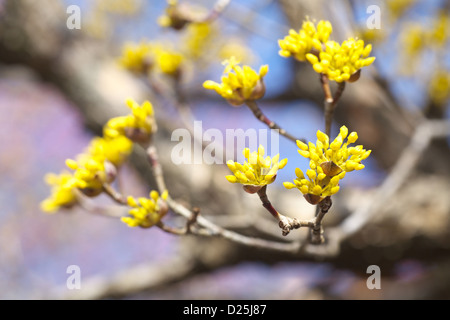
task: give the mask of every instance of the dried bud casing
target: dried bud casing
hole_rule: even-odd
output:
[[[310,204],[315,205],[319,203],[323,200],[323,197],[322,197],[318,195],[309,194],[305,194],[304,197]]]
[[[125,127],[125,136],[132,141],[136,143],[145,144],[150,142],[151,138],[151,134],[147,131],[140,128],[129,127]]]
[[[86,196],[89,197],[95,197],[102,193],[103,189],[101,188],[92,188],[89,187],[85,188],[79,190]]]
[[[253,194],[258,192],[263,186],[253,185],[243,185],[243,189],[248,193]]]
[[[168,213],[169,209],[167,202],[160,198],[161,199],[158,199],[157,203],[159,207],[158,214],[159,214],[161,218],[165,216]]]
[[[323,171],[328,177],[332,177],[342,172],[343,170],[337,165],[332,161],[321,162],[320,166],[323,170]]]
[[[353,82],[357,81],[360,77],[361,73],[361,69],[358,69],[357,71],[353,73],[347,81],[348,82]]]
[[[108,183],[112,183],[115,179],[117,175],[117,168],[109,161],[104,161],[104,167],[106,175],[106,182]]]
[[[250,100],[256,100],[260,99],[265,96],[266,88],[262,77],[261,79],[259,79],[255,87],[254,88],[250,98],[252,99]]]

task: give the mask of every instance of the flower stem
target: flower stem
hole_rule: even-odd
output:
[[[298,139],[292,135],[287,132],[287,131],[265,116],[257,104],[254,100],[249,100],[245,102],[247,103],[246,104],[253,113],[256,118],[267,125],[270,129],[277,130],[278,130],[280,134],[287,138],[295,143],[297,139],[303,142],[307,142],[306,141],[305,139]]]
[[[308,227],[313,228],[313,221],[300,221],[295,218],[292,219],[281,214],[274,208],[268,198],[266,191],[268,185],[265,185],[257,192],[259,196],[263,206],[279,221],[279,226],[282,230],[282,235],[284,236],[288,235],[291,230],[300,228],[301,227]]]
[[[111,185],[107,183],[103,183],[102,188],[103,186],[103,191],[111,198],[116,202],[123,205],[126,204],[127,204],[127,200],[125,196],[122,194],[116,191]]]
[[[325,128],[325,133],[330,137],[332,121],[334,112],[337,105],[337,103],[341,96],[345,88],[345,81],[338,83],[338,87],[333,97],[331,91],[329,84],[329,78],[324,74],[320,74],[320,79],[322,87],[324,94],[324,106]]]
[[[163,175],[163,170],[161,166],[156,148],[153,144],[149,144],[151,145],[146,146],[146,151],[153,173],[156,183],[158,189],[161,193],[165,191],[166,189],[165,181]]]
[[[230,0],[218,0],[215,4],[211,11],[206,18],[205,18],[203,22],[211,22],[215,20],[223,11],[229,4],[232,1]]]
[[[317,212],[313,226],[311,229],[311,243],[316,244],[322,244],[324,241],[322,223],[322,221],[325,215],[329,210],[330,209],[332,204],[331,198],[332,197],[328,196],[320,202],[317,206]]]

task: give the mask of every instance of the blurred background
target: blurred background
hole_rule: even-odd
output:
[[[368,222],[340,244],[339,254],[328,257],[286,253],[248,247],[220,238],[170,235],[156,228],[146,229],[130,228],[116,219],[91,214],[78,207],[51,215],[41,212],[40,203],[51,191],[44,181],[45,173],[63,171],[65,160],[81,152],[110,117],[127,113],[125,98],[132,97],[138,102],[148,98],[154,105],[158,120],[156,140],[169,190],[173,197],[189,206],[200,206],[202,214],[218,224],[240,233],[283,242],[305,238],[297,229],[282,239],[277,225],[261,206],[256,196],[245,194],[239,186],[229,184],[224,177],[229,171],[222,165],[174,165],[169,159],[176,142],[170,141],[172,129],[184,127],[170,93],[161,94],[142,79],[122,68],[118,62],[125,44],[148,40],[186,55],[180,82],[192,116],[203,123],[203,129],[266,129],[246,107],[235,108],[201,86],[206,79],[219,81],[223,68],[221,61],[232,54],[257,70],[261,64],[269,64],[269,72],[265,78],[267,91],[259,106],[267,116],[296,136],[315,141],[316,130],[323,130],[323,97],[318,76],[309,65],[279,56],[277,41],[287,35],[290,28],[298,30],[306,16],[316,20],[329,19],[333,25],[332,39],[342,41],[349,37],[358,37],[373,45],[374,64],[363,70],[360,80],[347,86],[336,112],[332,137],[342,124],[357,132],[364,147],[374,150],[363,171],[348,174],[325,222],[325,228],[338,225],[365,201],[375,197],[377,188],[392,171],[422,121],[449,119],[450,75],[450,1],[434,0],[339,1],[263,0],[232,1],[204,32],[187,27],[177,31],[157,24],[167,6],[166,1],[112,0],[0,0],[0,287],[0,299],[102,299],[107,298],[132,299],[450,299],[450,165],[449,139],[445,136],[432,140],[420,155],[418,162],[397,191],[386,199],[377,199],[385,205]],[[292,142],[280,137],[280,155],[290,160],[268,192],[271,200],[286,216],[309,216],[314,210],[297,191],[284,189],[281,182],[293,180],[295,168],[307,166]],[[143,196],[155,187],[144,155],[137,150],[120,172],[123,189],[130,195]],[[379,265],[381,272],[381,290],[369,290],[366,285],[368,265]],[[81,271],[81,290],[69,290],[66,286],[69,265],[78,265]],[[69,5],[81,8],[81,29],[68,29]],[[380,29],[369,29],[366,23],[372,12],[366,12],[370,4],[380,7]],[[200,12],[211,10],[215,1],[187,0],[181,2]],[[156,83],[164,88],[173,86],[173,80],[156,74]],[[111,205],[111,200],[101,196],[94,200],[98,205]],[[171,213],[168,218],[178,223],[177,217]]]

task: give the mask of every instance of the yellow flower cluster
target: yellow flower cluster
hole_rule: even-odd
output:
[[[445,45],[450,37],[450,16],[448,12],[444,11],[439,11],[433,20],[433,24],[431,28],[425,28],[422,24],[415,22],[405,24],[400,33],[400,39],[403,50],[407,57],[408,58],[414,58],[424,50],[431,47],[442,49]]]
[[[93,138],[88,148],[88,154],[93,158],[100,159],[104,159],[112,164],[117,167],[123,164],[126,160],[131,151],[132,147],[132,143],[127,137],[123,136],[116,136],[112,137],[105,136]]]
[[[279,54],[284,57],[288,57],[292,56],[300,61],[309,61],[316,72],[327,75],[329,79],[339,82],[348,81],[356,81],[359,75],[358,71],[363,67],[368,66],[373,63],[376,57],[368,57],[372,49],[370,44],[365,46],[363,40],[357,40],[350,38],[341,44],[328,40],[332,31],[332,26],[330,22],[322,20],[316,26],[309,20],[305,20],[298,34],[295,30],[290,30],[288,35],[283,40],[279,40],[280,49]]]
[[[310,53],[306,54],[306,59],[310,62],[317,73],[322,73],[327,75],[329,79],[337,82],[341,82],[351,80],[351,76],[363,67],[371,65],[374,61],[376,57],[368,57],[372,49],[370,44],[364,46],[364,41],[360,39],[358,40],[351,38],[342,43],[342,45],[334,41],[328,41],[325,45],[325,50],[320,52],[318,56]]]
[[[300,168],[296,168],[295,173],[297,177],[294,180],[294,184],[289,182],[284,182],[283,184],[287,189],[291,189],[295,187],[299,189],[303,193],[305,198],[309,203],[313,204],[317,204],[321,201],[326,197],[337,193],[340,189],[339,184],[340,179],[343,179],[345,175],[345,172],[341,172],[341,173],[335,176],[331,177],[327,176],[323,171],[321,167],[318,167],[317,170],[308,169],[306,172],[308,179],[306,179],[304,174]]]
[[[186,24],[190,22],[187,18],[183,16],[183,15],[179,9],[179,5],[177,0],[167,0],[167,2],[168,6],[166,7],[165,14],[158,18],[158,22],[160,26],[165,27],[171,27],[177,30],[179,30],[183,28]]]
[[[301,169],[297,168],[295,173],[297,177],[294,181],[294,184],[289,182],[284,182],[284,186],[289,189],[296,187],[305,195],[306,200],[313,204],[317,204],[325,197],[333,195],[339,191],[339,181],[345,177],[346,172],[350,172],[354,170],[361,170],[365,166],[360,162],[370,156],[371,151],[363,149],[362,145],[352,147],[348,147],[349,144],[357,142],[358,136],[356,132],[348,134],[348,130],[346,126],[342,126],[337,137],[330,143],[327,135],[319,130],[317,132],[317,141],[315,145],[310,142],[308,145],[298,140],[297,145],[299,148],[299,154],[306,158],[310,159],[310,168],[306,172],[307,180]],[[347,140],[344,144],[345,138]]]
[[[95,138],[92,140],[85,153],[80,154],[77,158],[77,160],[67,159],[66,164],[70,169],[74,170],[74,177],[76,182],[75,186],[80,189],[88,196],[95,196],[99,194],[103,191],[103,184],[112,182],[115,178],[116,172],[116,167],[120,166],[130,153],[132,149],[132,142],[127,138],[123,136],[119,136],[111,139]]]
[[[397,19],[416,2],[416,0],[389,0],[385,2],[387,3],[386,4],[392,20],[396,20]]]
[[[183,42],[184,47],[184,51],[186,55],[194,59],[204,56],[205,54],[209,54],[209,47],[213,42],[216,35],[216,30],[212,27],[210,23],[202,22],[204,23],[192,23],[187,27],[186,32],[186,36]]]
[[[119,64],[124,68],[130,71],[140,74],[144,74],[149,71],[153,64],[151,53],[152,51],[152,46],[147,42],[143,41],[138,44],[127,43],[123,46],[122,50],[122,54],[119,60]]]
[[[64,172],[58,175],[50,173],[45,176],[45,180],[47,184],[51,186],[51,195],[46,199],[42,201],[40,206],[42,211],[50,213],[54,213],[61,208],[66,208],[70,207],[76,203],[77,199],[74,190],[77,186],[76,180],[73,175],[67,172]]]
[[[178,0],[167,0],[168,5],[165,10],[165,14],[158,18],[158,22],[160,26],[167,28],[172,28],[176,30],[180,30],[191,23],[194,23],[203,21],[207,14],[207,10],[205,8],[185,3],[179,3]]]
[[[265,93],[265,86],[262,78],[268,73],[268,65],[261,66],[258,73],[250,67],[245,65],[241,67],[235,57],[230,58],[222,63],[225,65],[224,74],[221,79],[221,84],[208,80],[203,83],[203,87],[207,89],[214,90],[230,103],[232,106],[239,106],[250,100],[256,100],[262,98]]]
[[[449,11],[441,10],[438,14],[434,22],[434,26],[430,32],[431,43],[437,46],[440,47],[444,46],[450,37],[450,16]]]
[[[279,153],[272,158],[270,156],[264,157],[265,150],[263,146],[259,146],[258,151],[250,152],[249,148],[245,148],[242,153],[247,160],[242,164],[231,160],[227,161],[228,168],[232,171],[233,175],[226,176],[227,180],[232,183],[240,183],[247,187],[246,191],[252,193],[256,192],[263,186],[271,183],[275,180],[278,170],[284,168],[287,163],[288,159],[279,160]]]
[[[121,220],[129,226],[132,227],[137,227],[148,228],[153,226],[158,223],[161,219],[168,211],[168,207],[165,201],[168,196],[168,192],[164,191],[160,197],[158,192],[153,190],[149,193],[149,198],[139,197],[141,198],[136,199],[130,196],[127,200],[128,205],[133,208],[129,210],[130,217],[122,217]]]
[[[124,45],[121,56],[119,59],[119,64],[124,68],[132,72],[139,74],[146,74],[156,66],[156,69],[164,74],[175,76],[179,73],[182,63],[184,59],[182,54],[168,49],[164,46],[159,44],[155,44],[145,41],[143,41],[138,44],[134,44],[128,43]]]
[[[116,117],[109,120],[103,128],[103,136],[111,138],[125,136],[135,142],[139,142],[143,143],[148,142],[152,134],[156,129],[156,125],[154,117],[154,110],[152,104],[148,101],[146,101],[141,105],[131,99],[127,99],[126,102],[127,106],[131,109],[132,113],[125,116]]]
[[[322,20],[317,25],[317,29],[312,21],[306,19],[303,23],[301,28],[298,33],[292,29],[289,31],[289,35],[282,40],[278,41],[280,48],[279,54],[284,57],[288,57],[292,56],[300,61],[306,61],[306,55],[314,50],[319,53],[322,49],[322,45],[327,42],[332,30],[331,22]]]
[[[93,139],[85,152],[78,155],[77,160],[69,159],[66,160],[66,166],[75,171],[71,173],[64,172],[59,175],[48,174],[45,179],[47,183],[52,186],[50,196],[41,203],[41,209],[45,212],[54,212],[63,207],[71,206],[77,202],[76,193],[76,189],[78,189],[88,196],[96,196],[103,191],[103,184],[112,182],[115,178],[117,169],[126,159],[130,153],[132,148],[132,142],[124,136],[120,136],[111,139],[98,137]]]
[[[429,87],[429,94],[434,103],[438,105],[443,105],[449,100],[450,96],[450,72],[443,70],[438,70],[431,80]]]
[[[415,23],[408,23],[400,35],[403,51],[409,57],[414,57],[422,51],[426,47],[427,39],[427,34],[421,24]]]
[[[168,49],[161,45],[156,45],[154,48],[154,60],[159,71],[163,73],[168,75],[175,76],[179,73],[182,63],[184,59],[182,54]]]
[[[65,160],[67,167],[75,171],[72,173],[64,173],[60,175],[48,175],[46,181],[52,186],[51,195],[41,203],[41,207],[44,212],[55,212],[58,208],[73,205],[76,201],[75,189],[80,189],[86,196],[96,196],[102,192],[104,183],[111,183],[115,178],[117,172],[117,168],[122,165],[132,151],[133,142],[139,142],[148,141],[156,128],[153,116],[153,108],[150,102],[146,101],[141,106],[131,99],[127,99],[127,104],[133,112],[127,116],[110,119],[103,129],[103,137],[97,137],[92,140],[84,152],[77,156],[76,160],[70,159]]]

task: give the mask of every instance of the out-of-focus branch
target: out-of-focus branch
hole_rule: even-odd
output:
[[[205,20],[205,22],[207,22],[215,20],[226,8],[229,4],[230,4],[231,0],[219,0],[214,4],[213,8]]]
[[[195,268],[202,268],[197,264],[195,259],[186,255],[177,257],[169,260],[158,263],[151,262],[125,269],[110,277],[106,277],[103,275],[94,276],[83,279],[81,290],[69,290],[66,288],[59,288],[50,293],[50,296],[36,297],[42,299],[64,299],[87,300],[110,298],[118,298],[144,291],[158,288],[180,280],[192,273]]]
[[[342,239],[350,236],[355,233],[371,220],[376,213],[382,209],[385,205],[397,192],[407,179],[413,172],[419,161],[423,156],[427,148],[433,139],[445,137],[450,135],[450,121],[446,120],[428,120],[419,125],[415,131],[410,141],[393,167],[390,173],[377,190],[373,198],[364,205],[362,205],[354,213],[344,220],[340,227],[342,234]]]

